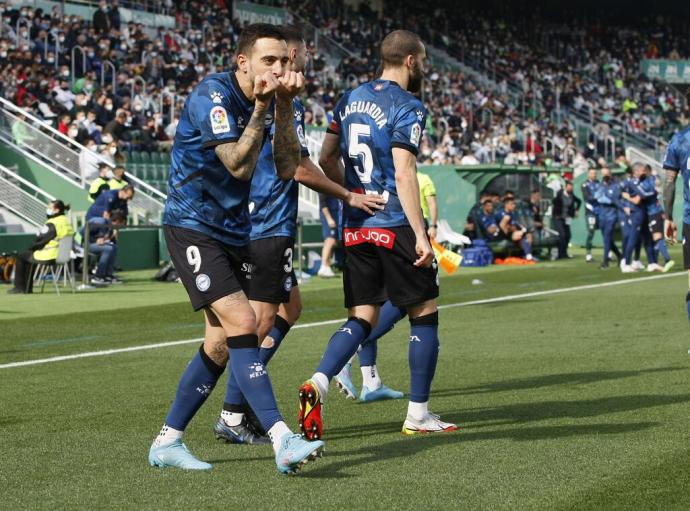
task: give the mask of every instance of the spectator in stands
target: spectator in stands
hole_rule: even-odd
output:
[[[95,277],[91,278],[91,283],[97,286],[102,286],[121,282],[114,274],[118,246],[117,241],[118,229],[126,224],[126,217],[123,211],[119,210],[114,210],[107,221],[103,223],[90,223],[89,242],[89,253],[94,254],[99,256]]]
[[[427,224],[427,233],[431,239],[435,239],[437,234],[438,220],[438,207],[436,197],[436,190],[433,182],[428,175],[417,171],[417,177],[420,190],[420,198],[421,206],[424,218]]]
[[[97,145],[95,141],[89,137],[80,153],[79,160],[80,173],[84,180],[89,181],[95,178],[99,173],[99,169],[100,159],[97,153]]]
[[[129,182],[125,176],[125,169],[122,165],[118,165],[113,169],[112,173],[112,177],[108,183],[110,190],[118,190],[123,188],[129,184]]]
[[[66,214],[71,207],[60,200],[55,200],[48,204],[46,212],[48,220],[42,228],[33,243],[28,250],[18,255],[16,261],[14,283],[14,287],[7,292],[11,294],[17,294],[32,293],[33,285],[33,268],[36,263],[47,264],[53,264],[58,254],[58,248],[60,241],[67,236],[74,236],[74,231],[70,221]]]
[[[321,258],[321,265],[318,272],[318,275],[325,278],[329,278],[336,277],[331,267],[331,261],[337,244],[338,236],[338,221],[340,217],[341,202],[337,199],[328,196],[324,194],[319,194],[320,219],[322,224],[322,234],[323,244]]]
[[[571,238],[571,231],[570,226],[573,219],[578,215],[578,211],[581,205],[581,200],[574,195],[572,181],[566,181],[565,187],[557,192],[552,202],[552,219],[556,230],[559,236],[558,252],[557,259],[563,259],[570,258],[568,252],[568,248]]]
[[[131,135],[129,132],[129,127],[127,126],[128,116],[127,111],[123,109],[118,109],[114,119],[109,122],[105,127],[104,132],[112,136],[114,141],[119,143],[119,146],[131,141]]]
[[[93,17],[92,24],[96,34],[106,34],[110,31],[111,25],[111,18],[109,17],[108,8],[106,0],[99,0],[99,8],[94,12]]]
[[[98,168],[98,176],[90,183],[88,201],[92,203],[96,200],[101,193],[110,189],[109,182],[112,176],[112,172],[110,166],[105,163],[101,163]]]
[[[109,219],[113,211],[119,210],[123,212],[126,219],[128,214],[128,204],[132,199],[134,195],[134,187],[128,184],[124,188],[117,190],[108,190],[101,193],[87,211],[86,218],[86,222],[104,223]]]

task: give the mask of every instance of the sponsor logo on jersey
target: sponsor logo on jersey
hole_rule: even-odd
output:
[[[210,114],[210,118],[212,130],[212,133],[216,135],[230,132],[230,126],[226,110],[220,106],[216,106],[211,110]]]
[[[251,263],[242,263],[242,271],[246,274],[251,274],[253,269],[254,264],[253,266]]]
[[[217,91],[213,92],[212,92],[210,96],[214,104],[221,104],[222,102],[223,97],[221,93]]]
[[[396,235],[390,230],[379,228],[347,228],[343,231],[345,246],[353,246],[365,243],[369,243],[378,246],[384,247],[388,249],[392,249],[394,244]]]
[[[410,139],[410,143],[414,145],[414,146],[418,146],[420,141],[421,135],[421,128],[420,124],[414,124],[411,129]]]
[[[203,274],[199,274],[196,278],[196,286],[200,292],[206,292],[210,287],[211,283],[211,279],[208,275],[201,273]]]

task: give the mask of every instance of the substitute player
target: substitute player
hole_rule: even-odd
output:
[[[294,129],[292,100],[303,84],[303,75],[287,70],[287,47],[281,32],[273,25],[253,24],[243,30],[237,43],[237,71],[208,75],[187,98],[177,130],[173,148],[168,197],[164,214],[165,236],[172,260],[196,310],[204,310],[206,323],[204,343],[184,371],[174,400],[160,433],[151,446],[148,462],[153,466],[205,470],[212,466],[195,458],[182,442],[183,431],[212,391],[228,360],[241,389],[272,441],[278,470],[284,473],[293,472],[309,460],[315,458],[324,445],[320,442],[307,442],[289,430],[278,410],[267,371],[260,359],[256,317],[247,297],[249,261],[248,248],[251,225],[248,209],[250,183],[258,159],[265,146],[271,144],[268,135],[275,123],[273,149],[276,173],[289,180],[300,158],[297,136]]]
[[[662,165],[666,171],[664,188],[665,222],[665,235],[668,243],[675,244],[677,236],[677,227],[673,218],[673,207],[675,199],[675,191],[676,179],[680,171],[682,176],[683,186],[684,208],[682,231],[684,268],[690,272],[690,168],[690,127],[675,134],[669,145]],[[686,305],[688,318],[690,321],[690,290],[686,296]]]
[[[342,200],[351,207],[365,212],[370,215],[383,208],[383,199],[377,196],[350,192],[338,183],[343,183],[342,171],[327,176],[310,160],[304,132],[304,110],[298,98],[293,99],[294,128],[299,146],[300,160],[295,162],[291,174],[295,177],[287,180],[277,172],[278,160],[274,158],[271,144],[264,144],[252,178],[249,203],[251,218],[251,229],[249,249],[252,265],[248,296],[252,307],[256,314],[260,361],[265,365],[270,361],[290,329],[299,318],[302,308],[302,302],[292,262],[298,215],[298,183],[302,183],[315,190]],[[217,437],[233,443],[267,443],[262,428],[253,418],[234,373],[230,373],[222,414],[214,428]],[[307,50],[300,29],[284,26],[281,30],[287,43],[288,59],[287,70],[302,73],[306,65]],[[274,146],[279,142],[275,137]]]
[[[380,307],[388,297],[395,306],[406,308],[410,318],[409,360],[411,373],[410,401],[402,432],[409,434],[457,430],[456,425],[443,422],[428,410],[428,401],[439,350],[437,297],[439,289],[437,267],[422,216],[416,172],[416,158],[426,116],[425,107],[412,94],[421,90],[426,49],[417,35],[401,29],[385,36],[380,49],[383,71],[381,78],[346,92],[335,107],[334,120],[324,140],[320,161],[324,168],[336,167],[342,154],[345,164],[345,180],[347,189],[380,195],[387,200],[385,208],[372,217],[345,206],[343,238],[346,257],[344,275],[345,304],[349,311],[349,318],[331,338],[317,372],[299,388],[299,424],[306,438],[320,438],[323,433],[321,411],[331,378],[338,373],[370,333],[377,320]]]

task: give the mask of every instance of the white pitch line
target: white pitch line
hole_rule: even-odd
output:
[[[439,306],[439,310],[461,307],[496,303],[535,297],[624,285],[668,278],[685,274],[683,271],[675,273],[607,282],[525,293],[492,298],[447,304]],[[201,342],[203,338],[173,341],[114,349],[81,353],[47,358],[0,364],[0,369],[5,369],[45,364],[49,363],[102,356],[176,346]],[[346,318],[336,319],[295,325],[292,329],[303,329],[342,323]]]

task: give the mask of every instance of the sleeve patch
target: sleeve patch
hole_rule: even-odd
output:
[[[417,123],[412,126],[410,134],[410,143],[414,145],[414,146],[418,146],[420,141],[421,136],[421,132],[422,132],[420,124]]]
[[[213,134],[216,135],[230,132],[230,126],[228,118],[227,111],[221,106],[216,106],[211,110],[210,115],[210,120]]]

